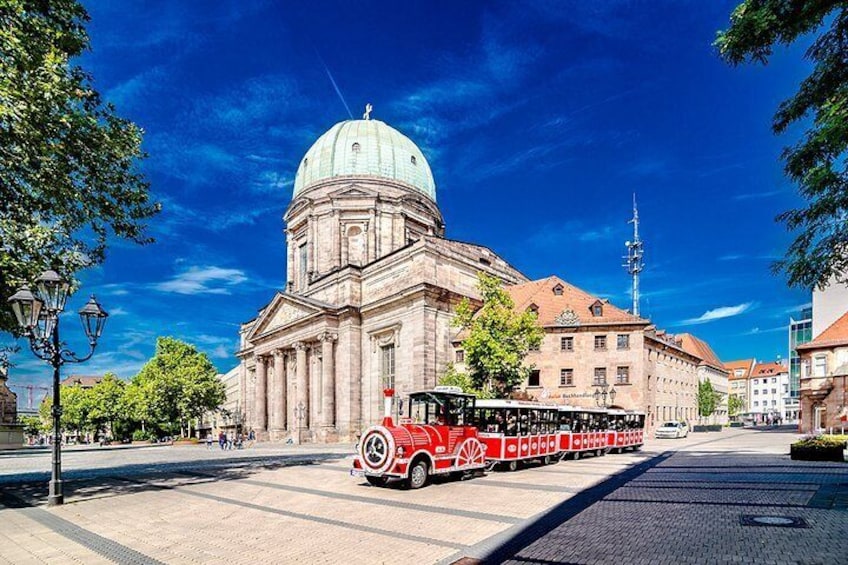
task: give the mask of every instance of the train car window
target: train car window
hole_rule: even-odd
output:
[[[506,436],[514,436],[518,435],[518,411],[515,409],[506,409]]]

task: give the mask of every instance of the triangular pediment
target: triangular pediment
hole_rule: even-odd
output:
[[[325,309],[308,303],[290,294],[278,293],[268,306],[261,313],[249,335],[248,340],[279,328],[288,326],[300,320],[325,311]]]
[[[355,183],[333,192],[328,195],[332,198],[350,198],[373,197],[378,197],[378,192]]]

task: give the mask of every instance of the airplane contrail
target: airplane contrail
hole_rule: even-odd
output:
[[[323,60],[316,50],[316,54],[318,57],[327,74],[327,75],[344,106],[351,119],[353,119],[353,115],[344,97],[332,75],[328,67]]]

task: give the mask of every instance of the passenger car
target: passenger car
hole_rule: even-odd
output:
[[[655,430],[655,438],[682,438],[688,436],[689,428],[685,422],[669,421],[664,423]]]

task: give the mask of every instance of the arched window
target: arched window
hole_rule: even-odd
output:
[[[355,153],[359,153],[361,149],[360,143],[356,142],[352,144],[352,151]]]
[[[308,164],[308,159],[305,158],[303,161],[303,166],[305,169]]]
[[[417,160],[415,156],[413,155],[412,154],[410,161],[412,165],[417,165]]]

